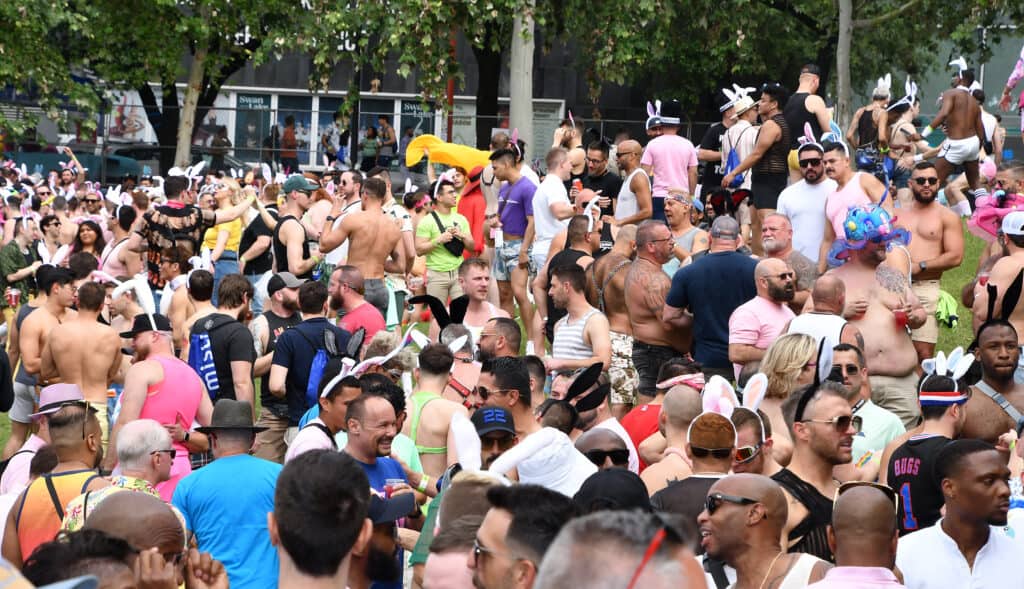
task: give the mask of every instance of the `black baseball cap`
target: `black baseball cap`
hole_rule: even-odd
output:
[[[816,64],[810,63],[804,65],[801,69],[801,75],[805,74],[809,74],[821,77],[821,70]]]
[[[267,292],[269,297],[278,291],[284,288],[297,288],[309,280],[305,279],[300,279],[290,272],[281,272],[272,276],[267,283]]]
[[[624,468],[612,468],[604,470],[600,470],[587,478],[573,497],[573,501],[585,514],[607,510],[627,510],[638,509],[650,513],[652,509],[646,487],[638,475]]]
[[[393,496],[389,498],[384,498],[375,493],[371,493],[371,499],[367,515],[375,525],[380,524],[394,523],[395,521],[412,513],[415,508],[415,495],[412,493],[405,493]]]
[[[150,331],[172,332],[172,327],[168,317],[158,314],[148,314],[142,313],[136,315],[133,321],[131,330],[126,332],[121,332],[120,337],[126,339],[131,339],[139,334]]]
[[[475,427],[479,437],[493,432],[503,432],[515,434],[514,421],[512,414],[508,409],[501,407],[484,406],[475,411],[471,417],[471,421]]]

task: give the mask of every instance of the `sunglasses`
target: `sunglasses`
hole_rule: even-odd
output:
[[[749,498],[718,493],[711,493],[706,497],[705,504],[705,508],[709,515],[713,515],[724,503],[731,503],[739,505],[749,505],[759,503],[759,501]]]
[[[785,272],[777,275],[769,275],[772,277],[776,278],[780,280],[788,280],[793,279],[795,275],[794,272]]]
[[[595,449],[584,452],[584,455],[594,464],[599,467],[604,466],[606,459],[610,459],[612,464],[618,466],[623,466],[628,465],[629,455],[628,449],[623,449],[605,450]]]
[[[746,463],[754,459],[761,450],[763,443],[759,443],[754,446],[744,446],[736,448],[733,457],[734,462],[741,464]]]
[[[165,449],[163,450],[155,450],[150,453],[150,455],[160,454],[163,453],[167,453],[172,460],[176,457],[177,453],[177,449]]]
[[[96,203],[100,202],[99,199],[87,199],[89,198],[81,200],[84,203]]]
[[[838,433],[844,433],[852,427],[855,433],[861,433],[862,421],[862,416],[840,415],[827,420],[819,420],[805,419],[801,422],[809,423],[831,424]]]
[[[496,555],[500,554],[499,552],[489,549],[485,547],[480,544],[478,539],[474,538],[472,551],[474,563],[474,567],[477,567],[480,556],[484,554],[492,555]]]
[[[630,152],[626,151],[628,152],[618,152],[616,155],[617,158],[623,158],[634,154],[634,152]]]
[[[835,365],[835,368],[839,369],[846,375],[852,375],[857,373],[860,371],[860,367],[854,364],[847,364],[843,365],[841,364],[839,365]]]
[[[710,456],[716,459],[724,459],[732,457],[733,453],[733,448],[722,448],[710,449],[691,445],[690,449],[694,457],[702,459],[706,458]]]
[[[915,183],[921,186],[928,185],[938,185],[938,177],[919,177],[914,179]]]
[[[804,159],[799,161],[799,167],[815,167],[819,166],[822,162],[822,158],[810,158],[808,159]]]
[[[863,481],[850,481],[840,485],[834,496],[834,504],[844,492],[856,487],[870,487],[882,491],[893,504],[895,516],[899,518],[899,498],[897,492],[893,489],[885,485],[879,483]]]
[[[485,401],[490,397],[494,395],[504,395],[516,390],[514,389],[498,389],[493,391],[481,386],[477,386],[472,391],[481,399]]]

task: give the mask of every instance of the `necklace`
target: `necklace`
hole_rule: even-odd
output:
[[[769,577],[771,571],[778,559],[782,556],[783,552],[781,550],[773,559],[770,564],[768,569],[765,574],[759,586],[759,589],[763,589]]]

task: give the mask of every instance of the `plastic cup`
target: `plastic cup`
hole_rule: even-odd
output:
[[[10,307],[16,307],[20,302],[21,291],[17,288],[8,288],[5,293],[7,300],[7,302]]]
[[[385,479],[385,483],[384,488],[386,498],[390,498],[392,496],[396,486],[407,483],[404,479]]]
[[[978,284],[983,287],[986,286],[990,276],[989,272],[983,272],[978,275]]]
[[[902,310],[894,310],[893,312],[897,326],[901,328],[905,328],[907,326],[909,317],[906,311]]]

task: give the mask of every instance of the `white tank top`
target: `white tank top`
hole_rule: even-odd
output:
[[[593,308],[575,323],[570,323],[568,315],[559,320],[555,325],[554,332],[554,339],[552,343],[552,357],[564,359],[585,359],[593,356],[593,350],[584,343],[583,334],[586,324],[590,317],[599,312],[598,309]]]
[[[828,314],[806,313],[796,317],[791,320],[788,333],[796,333],[805,334],[815,338],[817,344],[827,337],[833,346],[840,344],[842,331],[847,322],[842,316]]]
[[[820,560],[816,557],[806,553],[800,555],[796,563],[794,564],[778,587],[778,589],[801,589],[808,586],[810,577],[814,567]]]
[[[645,178],[650,179],[642,168],[638,167],[624,179],[617,197],[617,202],[615,212],[615,219],[621,220],[636,214],[638,210],[638,206],[635,193],[631,190],[630,185],[633,178],[639,173],[643,174]]]

